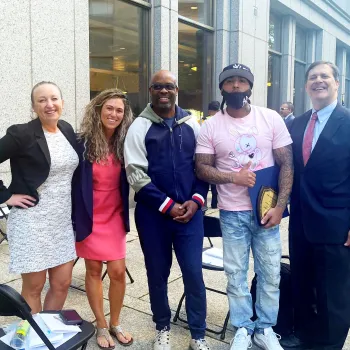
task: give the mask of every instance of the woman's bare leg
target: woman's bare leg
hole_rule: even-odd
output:
[[[26,273],[22,274],[22,289],[21,294],[28,304],[30,306],[32,314],[38,313],[38,312],[42,311],[41,298],[41,294],[46,280],[46,276],[47,270],[45,270],[38,272]]]

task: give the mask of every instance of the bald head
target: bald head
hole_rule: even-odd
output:
[[[151,84],[149,90],[151,97],[153,110],[160,116],[164,118],[168,118],[174,116],[175,112],[175,106],[176,98],[178,91],[177,82],[176,78],[174,74],[167,70],[160,70],[154,74],[151,80]]]
[[[153,84],[160,81],[161,80],[166,80],[170,82],[170,81],[177,86],[177,80],[175,75],[171,72],[167,70],[159,70],[153,75],[151,80],[151,84]]]

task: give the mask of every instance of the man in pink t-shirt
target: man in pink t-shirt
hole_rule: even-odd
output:
[[[224,266],[228,281],[227,291],[231,313],[230,318],[233,325],[238,328],[236,335],[231,343],[231,350],[245,350],[251,346],[251,337],[254,332],[254,342],[265,350],[282,350],[279,341],[271,327],[276,325],[279,305],[279,291],[281,248],[279,225],[291,191],[293,178],[292,141],[284,122],[275,111],[249,104],[255,78],[249,68],[241,64],[232,64],[224,69],[219,78],[219,85],[223,98],[220,111],[202,126],[197,142],[196,157],[196,167],[198,178],[217,185],[224,252]],[[273,166],[276,162],[280,167],[278,200],[276,207],[269,210],[261,222],[262,226],[256,224],[247,187],[253,187],[255,183],[254,171]],[[247,278],[250,247],[253,251],[255,271],[258,277],[256,311],[258,319],[254,322],[250,319],[253,315],[252,300],[248,287]],[[226,102],[227,108],[223,109]]]

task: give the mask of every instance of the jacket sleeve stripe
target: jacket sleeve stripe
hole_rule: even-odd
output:
[[[201,195],[197,193],[196,193],[192,196],[192,200],[193,199],[198,202],[199,202],[201,206],[203,206],[205,201],[202,195]]]
[[[159,211],[163,213],[163,214],[166,213],[170,206],[172,205],[173,201],[171,198],[167,197],[160,207],[159,206]]]

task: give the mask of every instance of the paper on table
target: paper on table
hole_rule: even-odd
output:
[[[74,333],[70,333],[60,334],[62,335],[62,339],[60,341],[53,343],[53,346],[56,348],[63,344],[73,337],[77,334],[75,331]],[[12,338],[15,332],[15,330],[14,330],[1,337],[0,339],[2,342],[9,346]],[[47,350],[49,349],[45,346],[39,346],[35,347],[31,347],[24,349],[27,350],[32,350],[30,349],[37,350]]]
[[[79,326],[73,325],[66,325],[59,319],[58,318],[58,314],[49,314],[42,313],[40,316],[47,326],[51,332],[56,333],[68,333],[77,332],[75,333],[81,332],[81,330]]]
[[[54,343],[63,339],[63,334],[61,333],[54,333],[50,331],[44,322],[41,316],[41,314],[34,314],[33,317],[35,321],[50,341],[52,343]],[[35,330],[31,327],[30,330],[28,337],[28,344],[29,348],[44,346],[44,342],[43,341],[38,335]]]
[[[215,247],[211,247],[213,248],[208,249],[202,253],[202,262],[206,264],[211,265],[218,267],[223,267],[223,251],[220,249]]]
[[[29,338],[29,344],[28,342],[29,348],[35,348],[39,347],[44,346],[44,342],[43,341],[37,334],[33,328],[30,329]],[[63,333],[51,333],[51,337],[50,335],[48,338],[52,344],[54,344],[62,340],[63,338]]]
[[[57,348],[72,338],[78,333],[74,332],[72,333],[64,333],[63,336],[62,340],[57,342],[52,345],[56,348]],[[49,349],[45,346],[39,346],[41,347],[30,348],[27,350],[32,350],[30,349],[37,350],[47,350]]]

